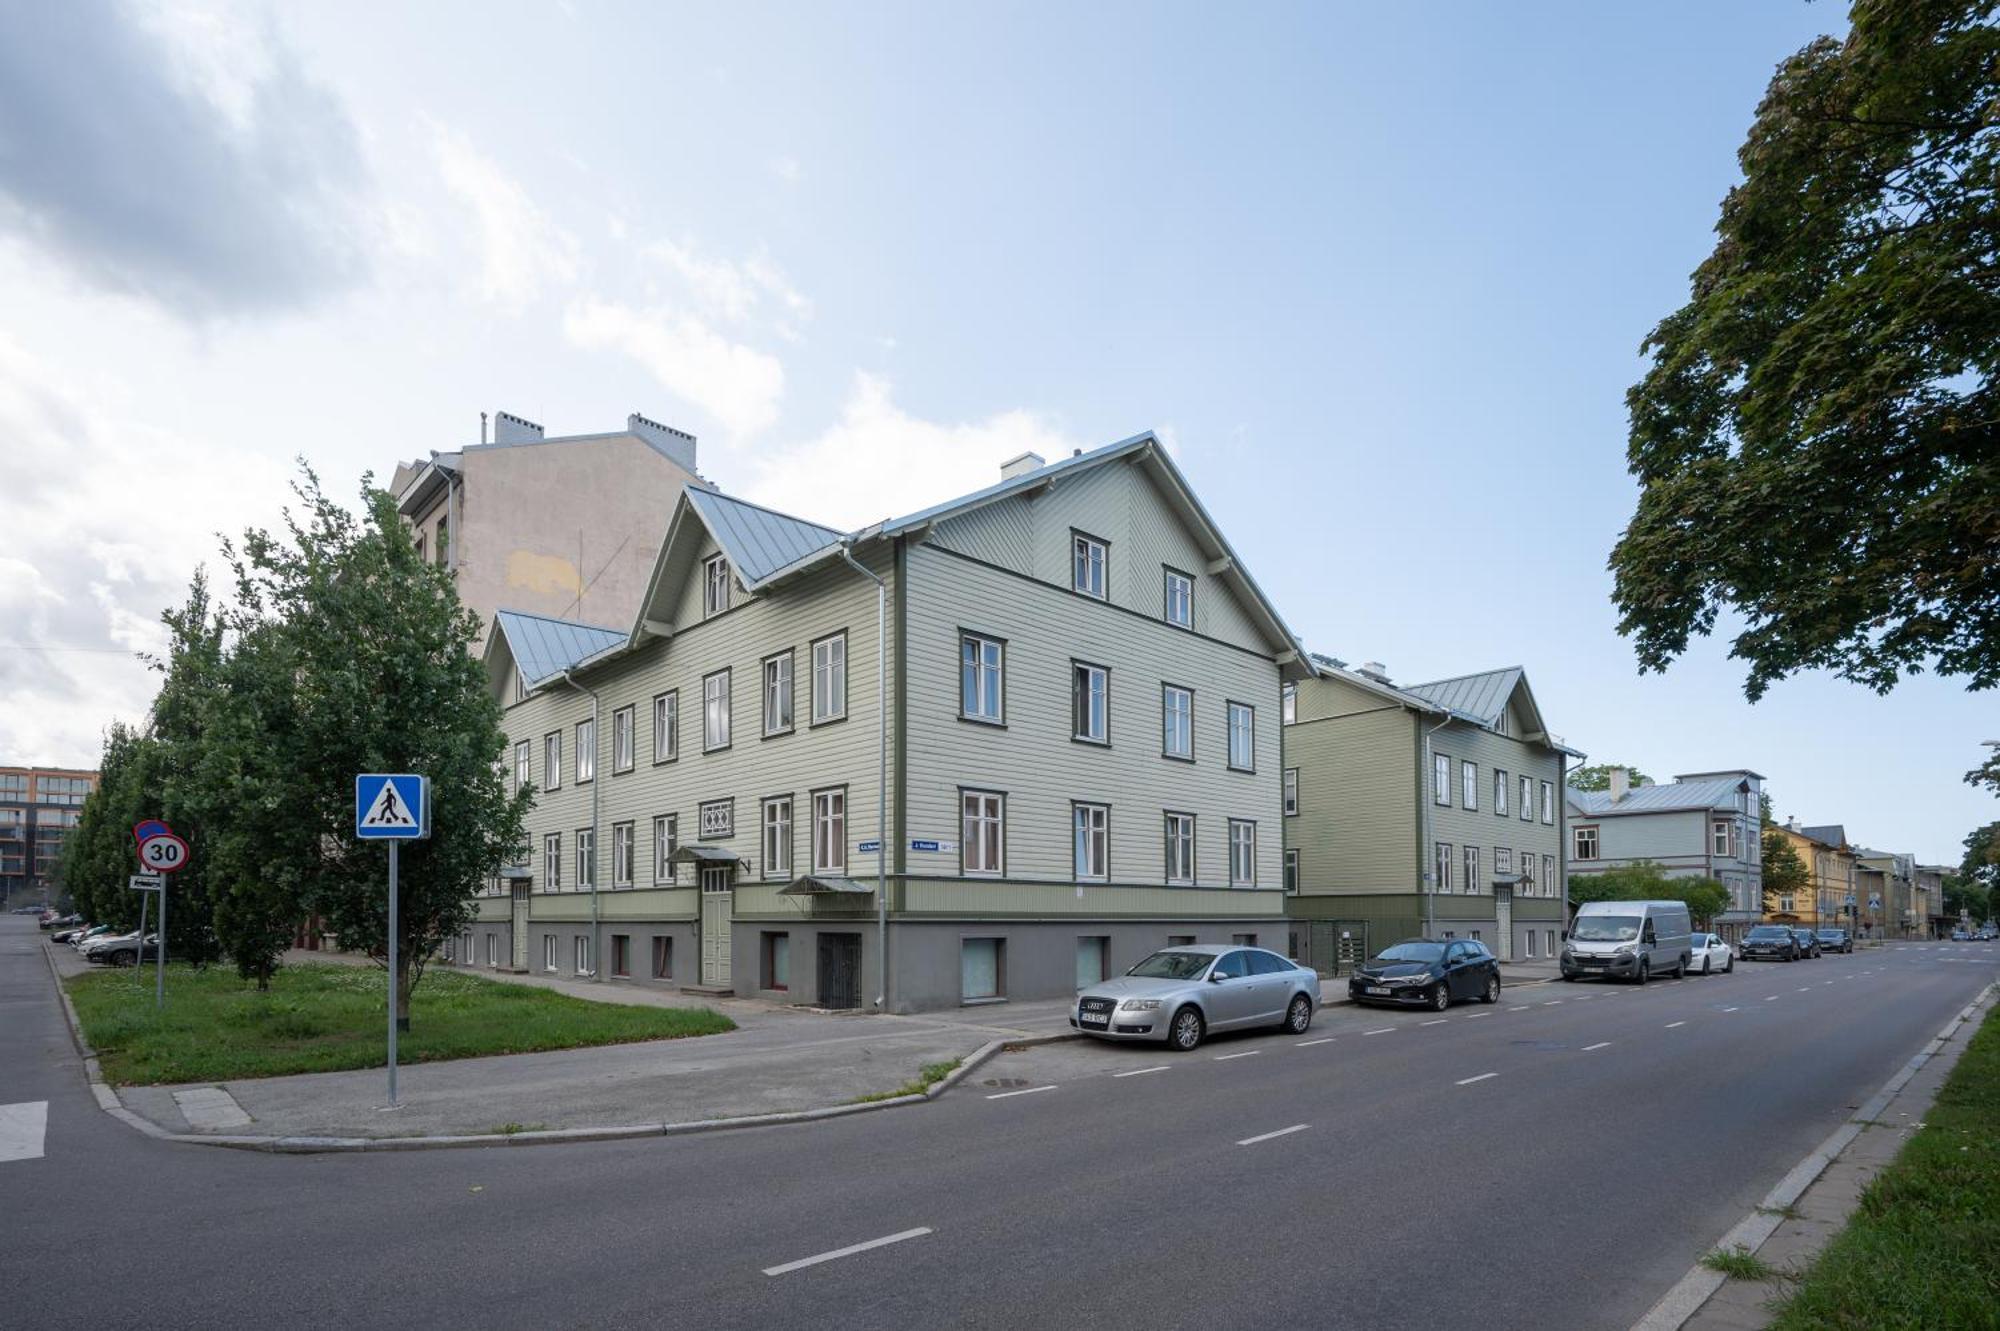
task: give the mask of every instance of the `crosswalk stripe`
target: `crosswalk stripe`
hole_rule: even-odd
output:
[[[47,1108],[47,1101],[34,1101],[0,1106],[0,1162],[41,1158],[44,1154]]]

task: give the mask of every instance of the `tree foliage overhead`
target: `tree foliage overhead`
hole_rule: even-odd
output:
[[[1715,250],[1694,273],[1690,302],[1658,324],[1643,346],[1651,368],[1630,393],[1629,466],[1642,485],[1637,510],[1611,557],[1622,631],[1633,639],[1641,670],[1663,670],[1726,611],[1743,621],[1730,653],[1748,664],[1745,692],[1754,701],[1775,681],[1801,669],[1826,669],[1881,692],[1922,668],[1964,677],[1975,690],[2000,683],[2000,406],[1994,380],[2000,337],[2000,43],[1993,4],[1976,0],[1854,0],[1848,39],[1818,38],[1778,67],[1739,158],[1744,179],[1723,202]]]
[[[1631,785],[1635,788],[1651,779],[1638,769],[1625,764],[1607,763],[1581,766],[1571,771],[1568,780],[1569,787],[1580,791],[1597,792],[1608,790],[1610,782],[1610,772],[1616,768],[1625,766],[1630,774]]]

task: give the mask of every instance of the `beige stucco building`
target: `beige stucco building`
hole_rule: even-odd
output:
[[[636,612],[659,553],[660,539],[685,484],[706,485],[697,474],[696,437],[633,413],[621,431],[550,437],[535,423],[502,411],[495,415],[491,440],[397,466],[389,486],[425,557],[454,569],[461,600],[488,626],[500,608],[593,623],[627,624]]]

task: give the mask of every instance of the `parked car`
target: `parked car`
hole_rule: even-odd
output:
[[[1626,978],[1642,984],[1655,972],[1685,976],[1693,961],[1691,920],[1685,902],[1668,900],[1587,902],[1579,908],[1566,935],[1560,959],[1561,975],[1566,982],[1591,974]]]
[[[1775,959],[1789,962],[1800,959],[1802,950],[1798,939],[1791,929],[1781,925],[1757,925],[1745,935],[1740,947],[1740,955],[1744,960],[1761,959]]]
[[[1972,941],[1972,934],[1968,930],[1961,928],[1955,928],[1950,935],[1951,941]]]
[[[1455,1000],[1477,1000],[1490,1004],[1498,1001],[1501,985],[1498,961],[1479,940],[1446,940],[1410,939],[1388,947],[1358,968],[1349,981],[1349,997],[1357,1002],[1401,1006],[1421,1005],[1442,1013]]]
[[[1814,930],[1804,927],[1793,927],[1791,931],[1799,943],[1802,958],[1816,958],[1822,955],[1822,950]]]
[[[1815,936],[1821,950],[1846,954],[1853,952],[1853,939],[1847,930],[1838,928],[1824,928],[1816,931]]]
[[[1113,1040],[1163,1041],[1182,1053],[1196,1048],[1208,1033],[1269,1025],[1297,1034],[1308,1030],[1321,987],[1317,973],[1266,949],[1230,945],[1187,945],[1154,952],[1122,975],[1081,989],[1070,1015],[1071,1026],[1086,1034]]]
[[[70,940],[70,945],[80,951],[85,945],[111,934],[123,932],[110,925],[97,925],[77,933]]]
[[[53,942],[73,944],[88,930],[90,926],[71,926],[51,931],[50,938]]]
[[[140,961],[152,961],[158,958],[158,934],[150,933],[144,938],[143,953],[137,934],[107,936],[88,945],[84,952],[85,959],[93,963],[117,966],[135,965]]]
[[[1733,972],[1735,952],[1729,943],[1718,935],[1710,932],[1695,932],[1690,935],[1696,971],[1705,976],[1719,971],[1723,973]]]

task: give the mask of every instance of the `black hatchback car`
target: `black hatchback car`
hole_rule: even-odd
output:
[[[1798,941],[1802,958],[1816,958],[1822,956],[1822,948],[1814,930],[1806,927],[1795,927],[1790,930]]]
[[[1349,982],[1349,997],[1356,1002],[1401,1006],[1425,1006],[1442,1013],[1454,1000],[1477,1000],[1490,1004],[1498,1001],[1501,985],[1498,960],[1477,940],[1450,939],[1444,940],[1414,939],[1393,944],[1361,966]]]
[[[1760,925],[1752,928],[1744,937],[1739,947],[1739,955],[1743,960],[1768,959],[1794,961],[1800,958],[1802,951],[1798,940],[1791,929],[1780,925]]]
[[[1853,952],[1853,939],[1846,929],[1826,928],[1816,930],[1816,939],[1821,949],[1827,952],[1849,953]]]

